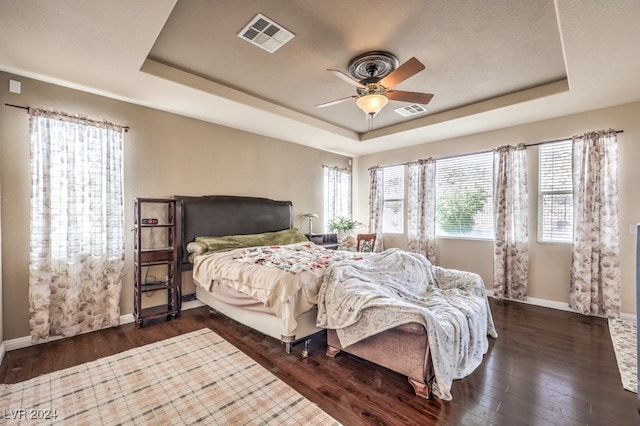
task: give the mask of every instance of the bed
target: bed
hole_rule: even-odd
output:
[[[304,284],[302,289],[288,296],[286,302],[276,306],[265,306],[265,298],[253,297],[245,292],[239,290],[238,285],[232,288],[222,281],[208,278],[202,262],[189,258],[188,245],[200,237],[249,236],[258,234],[286,232],[292,228],[292,203],[288,201],[277,201],[265,198],[233,196],[209,195],[211,196],[175,196],[177,203],[177,216],[179,223],[178,242],[181,252],[181,260],[179,266],[179,276],[185,271],[192,271],[196,288],[196,298],[217,311],[264,334],[280,340],[284,343],[286,352],[290,353],[293,345],[302,342],[307,342],[310,336],[323,330],[316,325],[317,308],[315,299],[306,295]],[[306,285],[320,285],[322,270],[314,270],[295,275],[275,268],[261,268],[267,270],[257,279],[277,281],[281,279],[288,280],[285,284],[289,286],[296,285],[290,281],[296,279],[306,280]],[[231,256],[234,251],[230,251],[214,255],[222,258]],[[247,268],[258,268],[251,265],[243,265]],[[306,346],[302,356],[307,355]]]
[[[488,349],[487,336],[497,337],[482,279],[475,273],[441,268],[431,264],[424,256],[394,248],[378,253],[362,253],[339,250],[328,250],[314,244],[292,226],[291,202],[248,197],[207,196],[203,197],[178,197],[179,244],[182,251],[180,270],[192,270],[197,298],[217,311],[264,334],[282,340],[288,354],[296,342],[308,342],[309,336],[327,329],[328,355],[333,356],[342,350],[406,375],[417,395],[429,398],[432,394],[449,401],[452,381],[467,376],[479,365]],[[302,235],[296,243],[246,244],[227,250],[228,242],[290,233]],[[215,250],[200,254],[192,251],[193,244]],[[225,250],[216,250],[221,239]]]

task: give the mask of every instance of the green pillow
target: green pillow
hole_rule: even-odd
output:
[[[281,231],[257,234],[237,235],[218,237],[214,237],[206,236],[196,237],[195,241],[199,243],[207,246],[207,253],[225,251],[233,249],[257,246],[283,245],[309,241],[297,228],[291,228]]]

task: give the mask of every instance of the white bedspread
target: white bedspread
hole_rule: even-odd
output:
[[[479,365],[488,348],[487,335],[497,337],[483,282],[479,275],[468,272],[449,270],[433,266],[424,256],[395,249],[390,249],[366,258],[358,262],[342,262],[331,265],[325,274],[318,296],[318,326],[326,328],[349,330],[345,335],[339,337],[344,346],[412,320],[422,321],[427,331],[435,376],[433,390],[435,395],[444,400],[450,400],[452,380],[466,377]],[[363,310],[372,308],[371,312],[379,312],[380,321],[370,319],[363,324],[358,324]],[[344,336],[348,343],[342,341]]]

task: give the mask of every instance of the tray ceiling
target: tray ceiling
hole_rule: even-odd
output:
[[[640,24],[640,2],[621,0],[536,0],[383,0],[264,1],[250,0],[157,0],[93,2],[24,0],[0,3],[0,70],[320,149],[356,156],[496,129],[640,100]],[[357,94],[355,88],[325,70],[329,68],[347,72],[349,61],[360,53],[377,50],[392,52],[401,64],[415,56],[427,68],[395,87],[399,90],[434,93],[425,113],[404,117],[393,110],[410,105],[392,100],[374,120],[374,129],[369,132],[364,113],[351,101],[318,110],[314,105]],[[259,12],[295,35],[272,54],[236,36]]]

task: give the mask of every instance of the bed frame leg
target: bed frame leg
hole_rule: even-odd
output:
[[[293,342],[283,342],[285,346],[285,351],[287,354],[291,354],[292,350]]]

